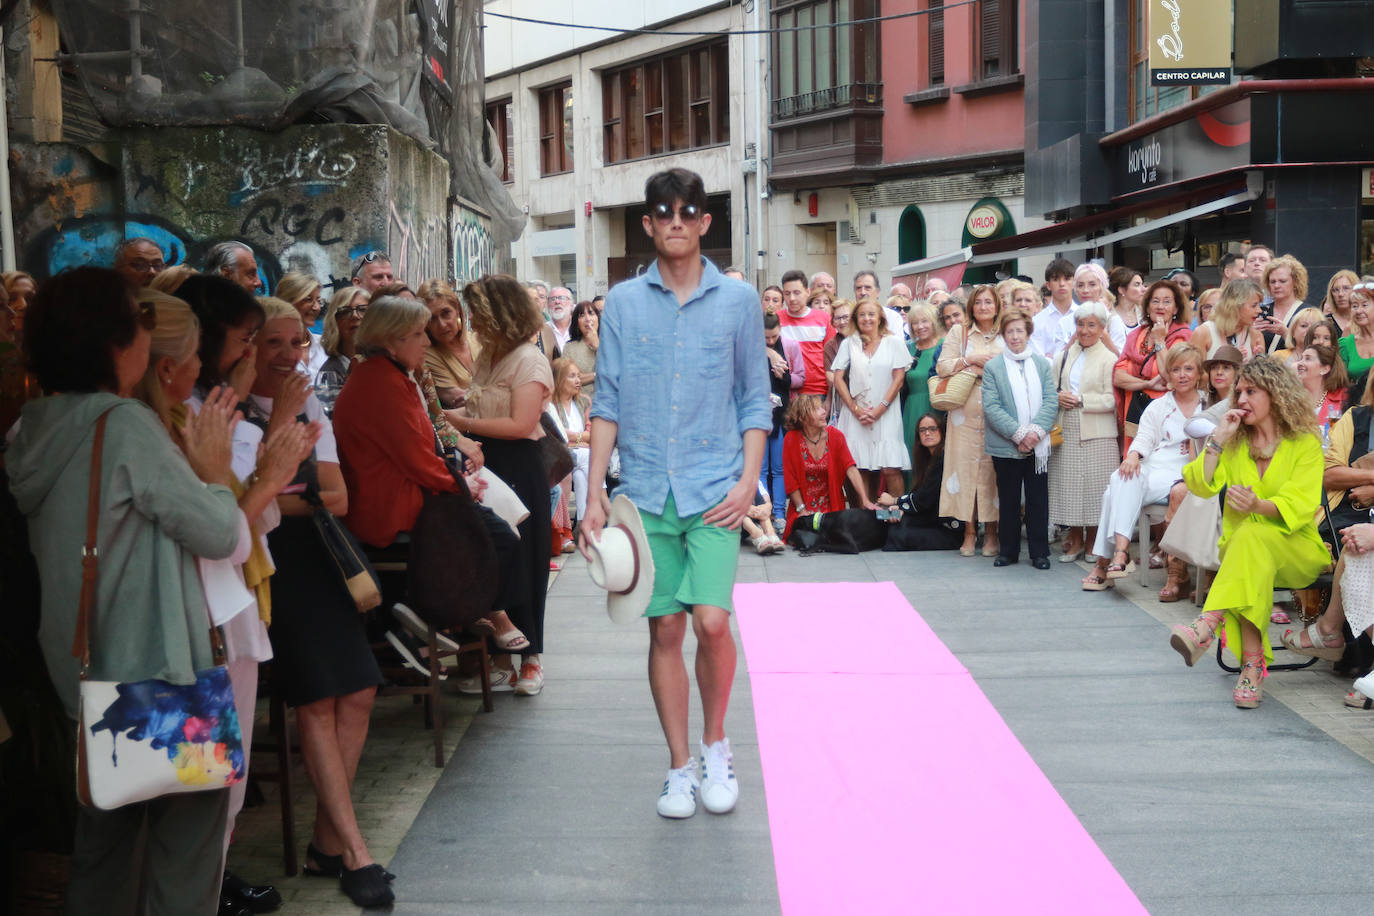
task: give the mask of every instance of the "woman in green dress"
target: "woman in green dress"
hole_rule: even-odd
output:
[[[1233,392],[1233,405],[1208,439],[1202,453],[1184,468],[1184,479],[1193,494],[1211,498],[1226,488],[1222,536],[1219,542],[1221,563],[1202,615],[1191,624],[1173,626],[1170,643],[1190,667],[1207,651],[1219,626],[1225,625],[1226,644],[1241,658],[1242,668],[1233,696],[1237,708],[1256,708],[1261,700],[1261,684],[1273,652],[1266,637],[1274,588],[1302,588],[1310,585],[1331,562],[1314,521],[1319,503],[1324,463],[1311,403],[1293,372],[1272,356],[1257,356],[1242,367]]]
[[[913,360],[905,376],[902,416],[905,441],[915,460],[916,438],[916,429],[919,419],[931,410],[928,380],[942,344],[941,326],[934,308],[922,301],[912,304],[907,316],[911,339],[906,343]]]
[[[1374,365],[1374,284],[1359,283],[1353,287],[1348,297],[1351,318],[1347,333],[1338,341],[1338,348],[1350,378],[1351,403],[1357,403],[1362,395],[1367,382],[1370,370]]]

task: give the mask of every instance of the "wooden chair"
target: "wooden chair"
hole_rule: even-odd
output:
[[[294,790],[291,757],[293,751],[299,753],[299,745],[291,742],[288,718],[289,710],[284,699],[273,685],[271,674],[271,661],[260,664],[261,677],[259,681],[260,689],[265,687],[269,702],[269,739],[264,741],[256,736],[251,750],[275,754],[277,765],[275,771],[263,772],[260,766],[250,766],[250,782],[274,784],[279,787],[279,802],[282,830],[284,874],[289,877],[296,875],[299,869],[294,822]]]

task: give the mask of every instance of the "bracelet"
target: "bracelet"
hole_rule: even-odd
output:
[[[1204,445],[1204,449],[1218,455],[1222,454],[1223,450],[1223,446],[1216,442],[1210,434],[1205,441]]]
[[[887,409],[890,405],[890,401],[883,399],[879,401],[883,408]]]

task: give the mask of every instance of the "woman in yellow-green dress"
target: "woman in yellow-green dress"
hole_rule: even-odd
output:
[[[1331,562],[1314,521],[1319,504],[1324,461],[1310,402],[1295,375],[1278,360],[1268,356],[1255,358],[1242,367],[1231,398],[1235,408],[1226,413],[1198,457],[1184,468],[1184,479],[1193,493],[1208,498],[1226,489],[1220,550],[1221,564],[1202,614],[1191,624],[1173,626],[1170,642],[1190,667],[1206,652],[1219,625],[1225,624],[1226,645],[1241,659],[1242,668],[1233,696],[1238,708],[1255,708],[1261,700],[1261,684],[1273,655],[1266,635],[1274,589],[1307,587]]]

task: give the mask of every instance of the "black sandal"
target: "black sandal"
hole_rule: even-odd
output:
[[[387,872],[381,865],[375,863],[355,870],[343,869],[339,879],[341,889],[355,905],[363,908],[384,906],[394,902],[395,896],[386,878]]]
[[[316,848],[311,841],[307,847],[307,864],[302,867],[303,874],[314,877],[338,878],[345,872],[342,855],[326,855]],[[388,882],[395,881],[396,875],[384,869],[384,877]],[[320,867],[312,868],[308,863],[311,859]]]

